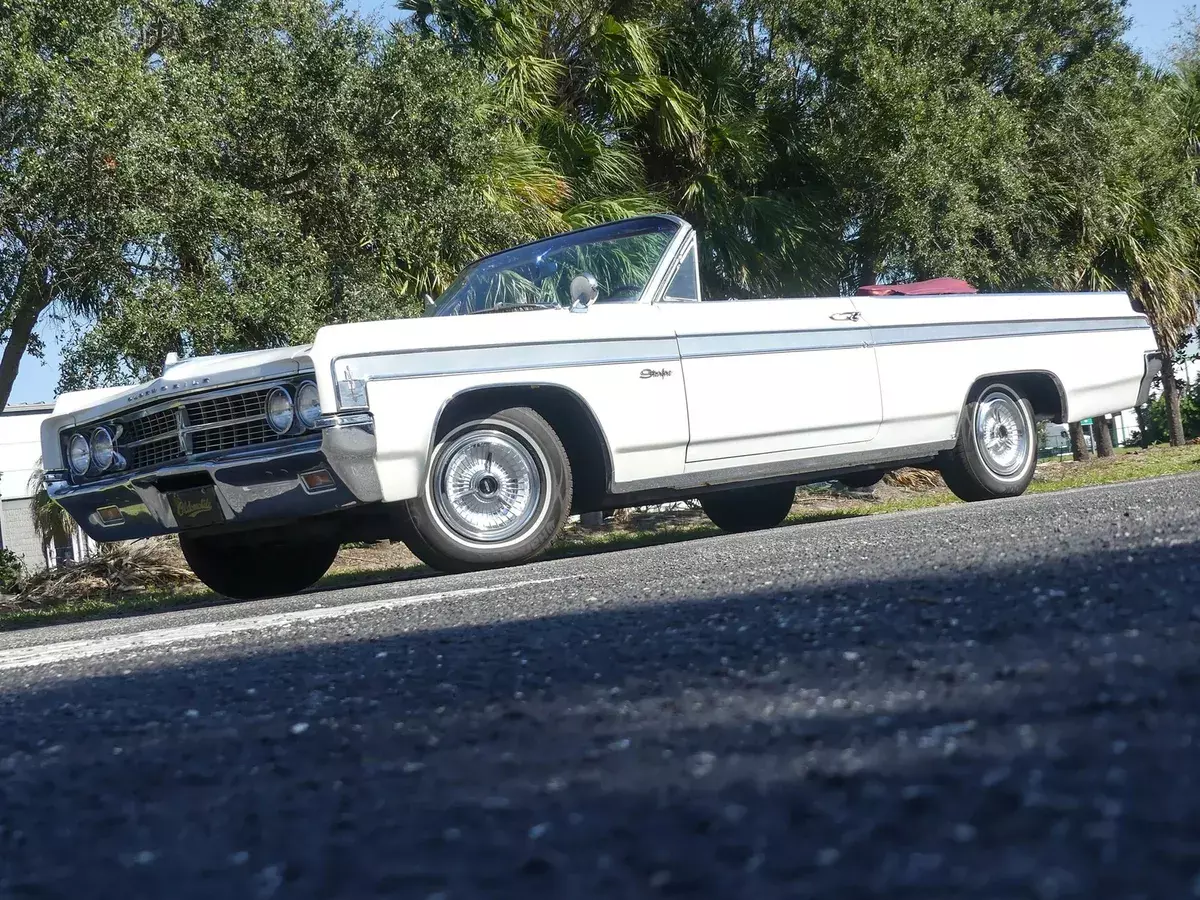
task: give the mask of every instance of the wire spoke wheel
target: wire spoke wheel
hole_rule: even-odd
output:
[[[993,391],[980,398],[976,408],[975,421],[976,442],[984,462],[993,472],[1002,477],[1010,477],[1019,471],[1026,463],[1030,438],[1023,413],[1015,399],[1008,393]]]
[[[938,456],[938,467],[950,490],[960,499],[970,502],[1018,496],[1027,489],[1033,477],[1037,462],[1037,449],[1034,408],[1019,385],[997,381],[989,385],[981,385],[971,390],[960,419],[954,448]]]
[[[397,534],[415,555],[432,568],[444,572],[464,572],[522,563],[544,552],[559,535],[572,507],[572,475],[570,461],[558,435],[543,416],[530,407],[510,407],[479,411],[472,416],[460,414],[446,424],[433,453],[420,496],[397,504],[391,512]]]
[[[543,474],[530,449],[516,437],[496,429],[472,430],[459,437],[441,455],[433,481],[435,503],[439,516],[450,529],[467,540],[485,543],[504,541],[522,532],[538,514],[543,492]]]

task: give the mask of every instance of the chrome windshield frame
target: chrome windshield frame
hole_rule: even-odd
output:
[[[480,266],[511,254],[523,256],[539,248],[545,248],[542,253],[582,243],[585,236],[595,236],[596,232],[609,232],[617,239],[625,232],[631,237],[641,232],[636,229],[656,222],[673,226],[674,230],[662,251],[646,283],[636,297],[621,303],[640,303],[653,296],[662,284],[664,270],[674,263],[681,241],[693,232],[690,225],[679,217],[667,214],[652,214],[623,219],[562,233],[500,251],[480,258],[465,267],[449,288],[438,298],[431,316],[440,317],[455,314],[446,311],[452,303],[457,302],[457,295]],[[545,309],[568,309],[566,305],[546,304]],[[472,315],[489,312],[491,310],[478,310],[461,314]],[[597,241],[605,238],[595,237]]]

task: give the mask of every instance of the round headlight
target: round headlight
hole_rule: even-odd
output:
[[[294,406],[290,395],[281,388],[276,388],[268,395],[266,407],[267,420],[272,430],[279,434],[285,434],[291,429],[295,416]]]
[[[300,387],[297,393],[295,404],[297,414],[302,424],[307,428],[312,428],[320,417],[321,413],[320,403],[317,386],[311,381],[305,381]]]
[[[91,450],[92,460],[99,470],[104,471],[111,467],[115,458],[113,439],[110,431],[104,427],[99,427],[93,433],[91,441]]]
[[[75,434],[70,439],[68,446],[68,459],[71,470],[77,475],[85,475],[89,469],[91,464],[91,449],[87,438],[81,434]]]

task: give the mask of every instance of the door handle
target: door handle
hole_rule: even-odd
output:
[[[861,313],[858,311],[847,311],[830,314],[829,319],[840,321],[858,321],[861,317]]]

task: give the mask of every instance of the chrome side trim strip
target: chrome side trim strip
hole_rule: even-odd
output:
[[[678,339],[681,355],[685,359],[716,357],[738,354],[753,354],[855,348],[868,346],[870,342],[870,329],[863,326],[837,329],[785,332],[738,333],[706,335],[681,335]]]
[[[864,324],[855,327],[804,331],[758,332],[685,335],[678,337],[683,359],[745,353],[795,352],[859,347],[868,341],[876,346],[886,346],[921,343],[1074,333],[1149,329],[1144,318],[1129,317],[1050,320],[1015,320],[915,325],[868,326]]]
[[[1128,317],[1046,320],[1019,320],[996,322],[975,322],[938,325],[911,325],[872,327],[873,342],[878,346],[919,343],[931,343],[952,340],[973,340],[1002,337],[1048,335],[1056,334],[1149,329],[1149,325],[1142,316]]]
[[[517,370],[679,360],[678,346],[675,338],[648,338],[601,342],[571,342],[515,345],[506,347],[477,347],[448,350],[414,351],[334,360],[334,379],[346,378],[346,370],[356,380],[383,380]]]
[[[981,339],[1149,329],[1142,316],[1047,320],[1017,320],[875,327],[864,324],[840,328],[811,330],[681,335],[677,338],[644,338],[509,345],[493,345],[440,350],[415,350],[336,359],[332,362],[334,382],[347,377],[365,381],[632,363],[649,363],[735,355],[809,351]]]

